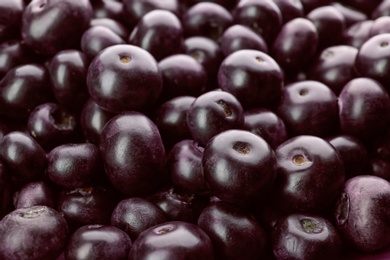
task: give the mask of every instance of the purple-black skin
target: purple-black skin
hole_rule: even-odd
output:
[[[147,108],[153,104],[159,97],[162,87],[162,78],[156,61],[150,53],[136,46],[125,44],[121,44],[108,47],[98,54],[91,63],[88,70],[87,79],[87,85],[91,98],[101,107],[111,112],[119,112],[127,110],[139,110]]]
[[[261,137],[274,149],[283,142],[287,140],[288,136],[287,134],[287,130],[283,121],[279,116],[272,111],[264,108],[258,108],[245,111],[244,116],[244,124],[243,129],[251,132]]]
[[[203,66],[207,72],[208,76],[208,90],[217,88],[216,75],[217,75],[219,66],[223,59],[223,54],[221,50],[220,45],[215,41],[209,38],[201,36],[193,36],[185,39],[183,43],[183,53],[191,56]]]
[[[274,0],[274,1],[279,8],[282,16],[282,24],[284,24],[293,19],[304,16],[304,11],[303,6],[301,1],[289,0]]]
[[[248,27],[242,25],[236,24],[226,29],[220,39],[221,50],[225,56],[227,56],[236,51],[244,49],[249,49],[258,50],[266,53],[268,52],[268,48],[267,44],[261,35],[258,34],[254,31]]]
[[[374,21],[372,20],[365,20],[358,22],[351,25],[345,29],[343,37],[343,44],[352,46],[359,49],[370,37],[369,35],[372,25],[373,27]]]
[[[120,198],[116,191],[112,190],[112,187],[94,186],[87,187],[70,189],[63,189],[60,194],[57,206],[59,212],[64,215],[65,219],[66,219],[70,229],[74,231],[76,229],[84,225],[93,224],[109,225],[111,214]]]
[[[51,81],[51,90],[57,102],[66,109],[74,112],[79,111],[89,96],[86,83],[86,79],[89,61],[85,53],[77,50],[65,50],[57,53],[50,61],[48,68]]]
[[[201,2],[192,6],[188,9],[182,14],[183,31],[184,31],[186,37],[197,36],[203,36],[208,37],[216,41],[218,41],[222,35],[225,30],[232,24],[233,20],[231,13],[222,6],[216,3],[208,2]]]
[[[371,28],[370,29],[370,34],[369,32],[370,37],[380,34],[385,33],[390,33],[390,17],[388,16],[382,16],[384,17],[379,17],[375,19],[373,24]]]
[[[98,182],[104,175],[102,159],[101,159],[99,147],[90,143],[85,143],[73,144],[70,143],[62,145],[56,147],[48,153],[47,157],[48,159],[48,163],[46,171],[49,178],[52,182],[62,187],[69,188],[79,188],[88,186]]]
[[[210,139],[217,134],[229,129],[240,129],[244,123],[244,111],[240,103],[235,96],[227,92],[221,91],[209,91],[195,99],[187,111],[187,126],[192,138],[202,146],[205,146]]]
[[[184,54],[176,54],[165,58],[158,63],[158,66],[161,72],[163,79],[163,87],[160,99],[161,100],[165,101],[178,96],[192,96],[196,97],[205,92],[207,84],[208,77],[206,69],[192,56]]]
[[[13,131],[3,137],[0,142],[0,158],[3,164],[8,169],[12,179],[18,183],[25,183],[42,178],[46,168],[47,162],[46,153],[38,143],[30,136],[22,132],[17,131]]]
[[[327,47],[332,46],[339,45],[342,41],[343,33],[346,27],[345,19],[342,13],[334,7],[330,5],[318,7],[314,9],[305,16],[312,21],[316,28],[318,33],[319,39],[319,49],[323,49]]]
[[[115,116],[115,114],[103,109],[99,106],[90,98],[89,98],[83,107],[81,112],[80,119],[80,123],[82,131],[86,140],[91,143],[98,144],[99,142],[100,135],[105,125],[111,118]]]
[[[339,2],[333,2],[329,4],[334,7],[340,12],[341,12],[345,19],[346,26],[348,27],[355,23],[367,20],[367,15],[362,12],[344,4]]]
[[[389,95],[385,89],[380,83],[373,79],[360,77],[353,79],[346,84],[339,95],[339,116],[341,133],[355,136],[364,142],[368,142],[373,138],[385,132],[389,126],[390,122],[390,99]]]
[[[264,139],[248,131],[242,130],[227,130],[217,135],[209,141],[204,150],[202,160],[203,173],[212,193],[217,197],[223,201],[239,204],[246,205],[256,200],[262,200],[269,191],[273,184],[276,173],[276,158],[272,149]]]
[[[205,196],[198,196],[194,194],[189,193],[186,191],[182,192],[178,191],[173,188],[167,188],[149,196],[148,195],[148,200],[155,204],[165,213],[169,220],[174,221],[183,221],[196,224],[198,218],[203,209],[209,204],[209,197]]]
[[[185,139],[190,139],[191,135],[188,129],[187,122],[187,112],[191,105],[195,99],[195,97],[189,96],[179,96],[165,102],[156,110],[155,123],[158,128],[165,146],[167,152],[177,143]]]
[[[372,11],[384,0],[373,0],[366,2],[368,1],[360,0],[344,0],[343,3],[368,15],[371,15]]]
[[[114,32],[123,39],[127,39],[130,33],[129,32],[127,28],[117,20],[112,19],[108,18],[93,18],[90,23],[90,27],[97,26],[102,26],[107,28],[113,31]],[[114,1],[113,1],[109,0],[105,2],[110,2],[119,3]]]
[[[93,9],[93,18],[96,19],[102,19],[100,18],[106,19],[104,18],[112,19],[121,23],[121,24],[125,24],[125,17],[123,14],[123,5],[122,1],[102,0],[98,0],[100,1],[91,1],[91,2]]]
[[[342,190],[345,178],[345,172],[343,162],[341,157],[337,151],[330,143],[319,137],[307,135],[302,135],[291,138],[277,147],[275,151],[277,162],[277,172],[275,181],[272,192],[272,207],[278,210],[288,213],[309,213],[314,214],[328,212],[335,202]]]
[[[38,55],[35,55],[31,49],[25,44],[25,42],[19,39],[12,39],[7,41],[3,41],[0,45],[0,78],[2,78],[8,71],[17,66],[31,62],[35,59],[35,60],[39,60]]]
[[[21,19],[25,8],[25,3],[21,0],[3,0],[0,9],[0,20],[2,21],[0,25],[0,42],[13,38],[18,37],[19,29],[21,23]]]
[[[282,15],[278,7],[274,1],[270,0],[261,1],[253,0],[245,0],[243,1],[239,1],[232,12],[234,20],[234,24],[239,24],[247,26],[254,30],[264,38],[269,45],[275,38],[282,25]]]
[[[134,260],[145,259],[174,260],[191,259],[197,259],[210,260],[214,259],[213,246],[211,240],[203,230],[194,224],[180,221],[170,221],[152,227],[142,232],[138,238],[134,241],[128,258]]]
[[[316,259],[320,260],[335,259],[341,259],[343,243],[337,230],[328,219],[319,216],[307,214],[289,214],[278,220],[271,232],[272,240],[272,247],[274,255],[277,259],[283,260],[292,259],[303,259],[312,260]]]
[[[332,1],[333,0],[300,0],[301,3],[302,1],[303,8],[305,13],[309,13],[312,10],[321,6],[325,5],[329,5]]]
[[[330,88],[321,82],[308,80],[303,80],[288,85],[283,88],[280,99],[275,111],[278,116],[282,119],[285,124],[290,137],[300,135],[314,135],[324,137],[338,133],[339,127],[338,123],[339,117],[339,113],[338,98]]]
[[[327,138],[326,140],[333,145],[342,158],[344,164],[346,179],[359,175],[366,174],[370,171],[369,161],[369,156],[366,148],[362,142],[357,138],[353,136],[347,135],[337,135]]]
[[[180,8],[178,0],[167,0],[162,2],[153,0],[122,0],[123,6],[122,15],[125,19],[130,28],[134,27],[144,15],[153,10],[160,9],[169,11],[177,15],[180,13]]]
[[[344,185],[343,191],[338,197],[334,212],[334,216],[336,221],[336,227],[341,235],[351,247],[358,251],[368,253],[377,251],[386,248],[390,243],[390,238],[388,235],[390,231],[390,226],[387,220],[390,215],[389,207],[390,203],[390,186],[389,182],[377,176],[365,175],[350,178]]]
[[[257,222],[253,216],[240,208],[224,202],[216,202],[203,210],[198,220],[198,225],[210,238],[213,244],[215,253],[217,259],[266,259],[267,248],[269,245],[268,237],[263,227]]]
[[[168,154],[166,164],[166,168],[174,187],[177,189],[199,195],[205,195],[210,193],[209,189],[207,185],[203,174],[202,165],[202,159],[204,148],[200,146],[193,140],[189,139],[185,139],[175,144]]]
[[[390,181],[390,161],[375,157],[371,157],[370,160],[370,167],[371,171],[365,173],[365,174],[369,173],[371,175],[377,176],[382,178],[388,181]]]
[[[14,120],[18,120],[22,121],[28,118],[29,114],[36,106],[53,100],[52,93],[50,87],[50,79],[48,71],[44,66],[36,64],[26,64],[15,67],[9,71],[7,73],[0,82],[0,113],[7,118]]]
[[[133,197],[122,200],[118,203],[114,209],[111,216],[110,224],[126,232],[133,241],[145,230],[153,226],[166,222],[168,219],[164,212],[156,205],[149,201],[143,198],[137,197]]]
[[[134,111],[128,111],[114,117],[107,123],[102,132],[100,138],[100,149],[107,175],[114,188],[127,195],[132,196],[147,194],[160,186],[164,177],[162,172],[165,161],[165,150],[158,128],[149,118],[142,114]]]
[[[159,60],[179,52],[183,41],[183,30],[182,25],[178,17],[170,11],[164,10],[153,10],[143,16],[131,33],[128,42],[131,44],[138,46],[152,54],[155,59]]]
[[[390,33],[382,34],[370,37],[360,48],[356,57],[355,66],[358,75],[362,77],[368,77],[379,81],[388,91],[390,88],[388,85],[390,84]]]
[[[0,222],[0,259],[15,259],[48,260],[56,259],[64,249],[69,234],[67,223],[62,215],[52,208],[45,206],[34,206],[15,210],[6,215]]]
[[[125,232],[118,228],[106,225],[85,225],[75,231],[70,238],[67,244],[65,252],[65,259],[70,260],[84,259],[97,260],[109,260],[113,259],[122,260],[127,260],[130,249],[132,245],[132,242],[130,238]]]
[[[13,202],[14,206],[16,209],[20,208],[36,206],[47,206],[55,209],[56,203],[56,193],[53,186],[49,183],[44,181],[36,181],[34,182],[30,182],[21,187],[18,191],[14,193]]]
[[[378,5],[377,6],[373,11],[371,15],[373,20],[383,16],[389,16],[390,14],[390,1],[388,0],[384,0],[383,2]]]
[[[255,50],[240,50],[231,54],[225,58],[219,68],[218,75],[218,82],[221,89],[234,95],[241,103],[245,110],[252,108],[265,107],[270,107],[274,105],[279,98],[283,85],[283,74],[281,69],[274,59],[266,53]]]
[[[125,41],[120,36],[110,29],[106,27],[102,26],[93,26],[86,30],[83,34],[81,38],[81,49],[85,55],[87,55],[91,60],[96,57],[99,52],[108,47],[119,44],[125,44]]]
[[[72,113],[66,111],[56,103],[45,103],[36,107],[30,114],[27,123],[27,129],[29,134],[47,151],[49,151],[55,147],[66,143],[77,142],[81,136],[78,123],[78,117]]]
[[[5,168],[1,162],[0,164],[0,219],[1,219],[12,210],[12,206],[13,187],[11,181],[10,175]]]
[[[358,51],[358,49],[354,47],[346,45],[338,45],[336,46],[332,46],[325,49],[320,53],[309,70],[308,73],[308,78],[312,80],[320,81],[326,85],[338,96],[343,86],[356,76],[355,65],[355,61]]]
[[[92,15],[92,7],[89,0],[33,0],[28,4],[23,12],[21,34],[23,39],[33,50],[42,55],[53,55],[62,50],[77,48],[83,32],[88,28]],[[48,20],[47,17],[53,17]]]
[[[313,22],[305,18],[298,17],[292,20],[283,25],[278,34],[271,48],[272,56],[285,71],[285,73],[293,73],[307,66],[315,57],[316,51],[318,50],[319,38],[318,32]]]

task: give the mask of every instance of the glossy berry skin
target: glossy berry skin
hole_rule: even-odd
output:
[[[258,108],[245,111],[244,116],[244,124],[243,129],[251,132],[261,137],[274,149],[283,142],[287,140],[288,136],[286,127],[282,119],[276,114],[270,110],[262,108]]]
[[[275,151],[277,162],[277,171],[276,178],[272,195],[272,207],[280,211],[294,213],[300,212],[315,214],[328,211],[334,204],[343,187],[345,177],[345,173],[342,159],[335,148],[328,142],[321,138],[314,136],[302,135],[291,138],[277,147]]]
[[[274,1],[280,10],[282,17],[282,24],[284,24],[293,19],[304,16],[304,11],[303,6],[301,1],[289,0],[274,0]]]
[[[21,33],[23,38],[30,47],[35,51],[43,55],[53,55],[62,50],[75,48],[78,46],[82,33],[88,28],[92,15],[92,7],[89,1],[85,0],[77,1],[79,0],[49,0],[45,1],[41,0],[33,0],[27,5],[22,17],[22,24]],[[53,19],[47,19],[47,17],[56,17]]]
[[[171,12],[175,14],[179,14],[179,0],[169,0],[161,2],[162,1],[146,0],[122,0],[123,6],[122,15],[125,19],[130,28],[134,27],[143,16],[149,12],[158,9],[166,10]]]
[[[377,19],[379,17],[384,16],[389,16],[390,14],[390,2],[387,0],[385,0],[381,2],[383,3],[378,4],[376,8],[373,10],[372,15],[371,13],[373,19]]]
[[[218,71],[219,66],[223,59],[223,55],[219,44],[215,41],[209,38],[201,36],[192,36],[194,37],[189,37],[184,40],[183,45],[183,52],[191,56],[203,66],[207,72],[208,76],[208,89],[214,89],[217,87],[217,83],[215,81],[216,75]]]
[[[47,182],[43,181],[37,181],[33,182],[30,182],[21,187],[18,191],[14,194],[13,203],[16,209],[21,208],[43,205],[48,207],[55,208],[56,204],[56,195],[57,195],[54,191],[53,186]]]
[[[344,32],[343,39],[343,44],[352,46],[359,49],[370,37],[370,31],[375,21],[371,20],[364,20],[353,24],[346,28]]]
[[[132,244],[132,242],[128,235],[123,231],[115,227],[106,225],[85,225],[76,230],[69,239],[65,252],[66,259],[73,260],[82,258],[83,259],[103,259],[107,260],[111,259],[126,260]]]
[[[158,66],[161,72],[163,79],[163,87],[160,99],[165,101],[178,96],[192,96],[197,97],[206,91],[208,76],[205,68],[190,55],[182,54],[176,54],[165,58],[158,63]]]
[[[258,136],[247,131],[241,130],[228,130],[219,134],[209,141],[204,150],[202,160],[202,165],[204,174],[206,181],[214,195],[223,201],[239,204],[246,204],[256,199],[262,199],[272,186],[276,175],[276,160],[274,152],[265,140]]]
[[[99,106],[90,98],[89,98],[84,105],[81,112],[80,119],[80,123],[82,131],[86,140],[94,144],[98,144],[99,142],[100,135],[105,125],[111,118],[115,116],[115,113],[112,113],[104,109]]]
[[[344,0],[345,4],[363,12],[369,15],[370,15],[373,10],[380,4],[382,3],[382,0],[373,0],[368,2],[361,0]]]
[[[216,41],[221,37],[223,33],[233,22],[233,18],[229,11],[220,5],[215,3],[209,2],[201,2],[196,4],[191,7],[182,15],[183,27],[186,37],[197,36],[203,36],[208,37]]]
[[[388,234],[390,226],[386,220],[390,214],[388,209],[390,186],[389,182],[377,176],[361,175],[350,179],[345,183],[343,191],[339,196],[335,207],[334,216],[336,220],[336,226],[340,234],[351,247],[360,252],[374,252],[385,248],[390,244],[390,240]]]
[[[338,99],[331,89],[322,83],[315,81],[309,81],[305,80],[298,82],[289,84],[283,89],[280,100],[276,108],[276,112],[286,125],[289,135],[292,136],[307,134],[305,135],[328,136],[334,134],[338,131],[338,122],[339,114]]]
[[[155,189],[160,185],[163,178],[162,171],[165,160],[165,152],[161,137],[155,124],[147,117],[141,113],[129,111],[116,116],[109,121],[104,128],[100,138],[100,148],[107,176],[114,187],[122,193],[133,196],[143,194],[147,194]]]
[[[93,18],[90,23],[90,27],[98,26],[102,26],[107,28],[111,30],[123,39],[127,39],[129,35],[129,30],[121,23],[117,20],[112,19],[108,18]],[[105,2],[110,2],[119,3],[114,1],[113,1],[109,0]]]
[[[25,7],[25,3],[21,0],[4,0],[0,7],[0,20],[2,21],[0,27],[0,41],[3,42],[3,41],[14,37],[18,35],[18,31],[21,23],[21,18]]]
[[[316,28],[318,33],[319,39],[319,48],[322,49],[326,47],[337,45],[341,43],[342,39],[343,33],[346,27],[345,23],[345,19],[341,12],[336,9],[335,7],[331,6],[323,6],[316,8],[306,15],[307,18],[312,21]]]
[[[360,48],[358,53],[356,57],[355,66],[358,73],[361,77],[368,77],[376,80],[380,82],[388,89],[390,88],[386,86],[390,83],[390,75],[389,77],[390,69],[390,33],[386,33],[374,36],[367,40]]]
[[[24,183],[39,179],[43,176],[47,164],[46,153],[38,143],[30,136],[24,133],[16,131],[12,131],[3,137],[0,142],[0,159],[9,171],[13,179],[17,182]]]
[[[158,68],[156,60],[146,51],[136,46],[125,44],[121,45],[116,45],[106,48],[96,56],[89,66],[87,77],[87,85],[91,98],[101,107],[111,112],[120,112],[126,110],[139,110],[147,107],[155,102],[160,94],[162,86],[162,78]]]
[[[198,218],[203,209],[208,205],[209,201],[209,197],[205,196],[204,197],[195,195],[190,193],[186,191],[182,192],[178,191],[173,188],[167,188],[149,196],[148,195],[148,200],[158,206],[165,214],[170,221],[183,221],[196,224]]]
[[[133,30],[128,41],[129,43],[140,47],[152,54],[156,60],[160,60],[168,56],[179,52],[183,39],[183,29],[180,21],[178,17],[170,11],[162,10],[153,10],[143,16]]]
[[[129,259],[159,259],[163,260],[196,259],[200,259],[209,260],[214,259],[213,250],[213,246],[209,238],[204,231],[194,224],[178,221],[171,221],[151,227],[140,234],[140,235],[134,242],[129,255]]]
[[[18,66],[7,72],[0,84],[0,113],[8,118],[15,120],[25,120],[28,118],[29,114],[36,106],[49,101],[52,100],[52,96],[50,86],[50,81],[49,74],[46,68],[41,65],[33,64],[27,64]]]
[[[27,123],[27,129],[29,133],[45,150],[49,151],[59,145],[71,142],[75,142],[79,140],[78,118],[74,114],[64,111],[64,109],[60,108],[58,104],[54,103],[45,103],[36,107],[30,114]]]
[[[196,98],[187,111],[187,126],[192,138],[202,146],[205,146],[210,139],[217,134],[229,129],[237,129],[241,128],[244,122],[244,114],[243,109],[239,101],[230,93],[222,91],[210,91]]]
[[[390,25],[390,17],[388,16],[383,16],[381,17],[377,17],[379,18],[375,19],[373,24],[371,28],[370,27],[370,32],[369,34],[371,37],[376,35],[386,33],[390,33],[389,27]]]
[[[123,10],[123,5],[122,1],[102,0],[98,1],[91,1],[93,9],[93,18],[96,19],[112,19],[117,21],[121,23],[125,23],[125,18],[122,12]]]
[[[305,67],[313,59],[318,48],[319,38],[318,32],[313,22],[305,18],[296,18],[283,25],[278,34],[272,46],[271,50],[272,56],[285,71],[287,73],[291,73]]]
[[[51,60],[48,67],[51,83],[51,90],[58,104],[71,111],[79,111],[89,96],[86,84],[86,79],[89,62],[88,58],[83,52],[76,50],[65,50],[57,53]]]
[[[340,155],[343,161],[345,170],[346,179],[359,175],[366,174],[369,172],[369,157],[368,152],[366,148],[362,142],[358,138],[348,135],[338,135],[327,138],[326,140],[333,145]]]
[[[174,187],[178,190],[189,192],[195,194],[208,194],[209,190],[204,177],[202,167],[202,159],[204,148],[198,145],[195,141],[188,139],[179,142],[175,144],[168,154],[166,164],[166,168]]]
[[[0,259],[26,259],[47,260],[54,259],[60,255],[65,246],[69,232],[65,219],[58,211],[46,206],[34,206],[30,207],[18,209],[11,212],[0,221]]]
[[[48,176],[52,182],[62,187],[69,188],[78,188],[87,186],[97,182],[101,178],[104,173],[102,169],[103,166],[98,146],[88,143],[73,144],[70,143],[62,145],[56,147],[48,153],[47,157],[48,159],[48,163],[46,171]]]
[[[389,127],[390,103],[390,99],[388,93],[380,83],[370,78],[354,78],[345,85],[339,96],[339,116],[341,132],[344,134],[352,135],[360,139],[364,142],[384,132]]]
[[[124,231],[130,237],[132,241],[136,240],[139,235],[145,230],[153,226],[163,223],[167,221],[167,217],[163,211],[157,206],[151,202],[143,198],[137,197],[133,197],[122,200],[118,203],[114,209],[111,216],[110,224]]]
[[[348,27],[354,24],[368,19],[368,16],[362,12],[356,9],[346,5],[344,3],[338,2],[333,2],[329,4],[334,7],[340,12],[341,12],[345,19],[346,26]]]
[[[267,246],[269,246],[269,242],[265,231],[261,225],[256,221],[254,217],[238,207],[224,202],[216,202],[203,210],[198,220],[198,226],[203,229],[210,238],[212,242],[218,259],[261,259],[266,257]]]
[[[262,1],[250,0],[246,0],[242,1],[239,1],[233,11],[234,24],[239,24],[247,26],[251,28],[265,39],[267,43],[271,43],[274,39],[281,27],[282,23],[282,15],[277,5],[271,0]]]
[[[242,25],[237,24],[231,26],[225,30],[220,39],[221,49],[224,55],[227,56],[236,51],[244,49],[251,49],[261,51],[266,53],[268,52],[268,48],[267,44],[261,35],[257,34],[256,32],[251,29],[247,27]]]
[[[336,229],[328,219],[319,216],[307,214],[289,214],[278,220],[272,231],[272,245],[274,256],[278,259],[341,259],[342,242],[341,238]]]
[[[191,135],[188,129],[187,122],[187,112],[191,105],[195,99],[195,97],[189,96],[179,96],[165,102],[158,108],[156,112],[155,123],[158,128],[167,151],[168,151],[177,143],[185,139],[190,139]]]
[[[81,50],[92,60],[99,52],[108,47],[119,44],[125,44],[125,42],[120,36],[110,29],[106,27],[102,26],[93,26],[86,30],[83,34],[81,38]]]
[[[119,200],[117,193],[110,188],[99,186],[89,186],[87,187],[68,189],[63,189],[60,194],[57,206],[58,210],[65,218],[69,226],[70,230],[74,230],[84,225],[93,224],[109,225],[111,214]]]
[[[5,41],[0,44],[0,78],[2,78],[8,71],[17,66],[23,64],[31,62],[35,59],[39,60],[38,59],[31,49],[21,40],[10,39],[12,40]]]
[[[265,53],[255,50],[241,50],[233,53],[225,58],[219,68],[218,75],[218,82],[221,89],[234,95],[240,102],[245,109],[263,107],[269,107],[273,105],[277,102],[283,86],[283,75],[281,69],[272,57]]]
[[[320,53],[311,68],[309,69],[308,76],[310,79],[322,82],[326,85],[337,95],[338,95],[345,84],[349,82],[352,78],[356,77],[355,64],[355,60],[358,52],[357,48],[347,45],[338,45],[336,46],[332,46],[325,49]]]

